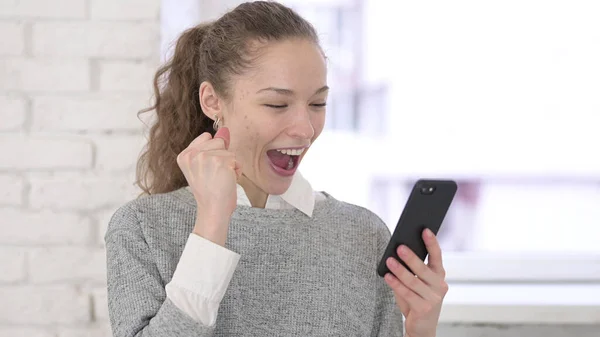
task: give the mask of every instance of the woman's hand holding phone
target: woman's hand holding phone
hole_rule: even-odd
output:
[[[407,337],[435,337],[443,300],[448,291],[442,259],[442,251],[434,233],[430,229],[425,229],[422,234],[428,253],[428,263],[426,264],[413,252],[407,247],[402,245],[398,249],[398,255],[414,273],[412,273],[394,258],[390,257],[385,261],[390,271],[384,277],[385,281],[392,289],[396,298],[396,302],[405,318],[405,326]]]
[[[178,155],[177,162],[189,185],[197,203],[197,218],[193,232],[217,244],[224,246],[227,236],[230,218],[237,205],[237,180],[241,175],[241,167],[235,158],[234,153],[228,150],[230,136],[227,127],[221,127],[213,138],[210,133],[206,132],[197,137],[189,146]]]

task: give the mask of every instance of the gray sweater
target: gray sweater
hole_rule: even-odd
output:
[[[215,326],[203,326],[178,309],[166,296],[165,285],[170,282],[196,218],[196,205],[192,194],[184,188],[173,192],[135,199],[118,209],[111,219],[105,238],[107,253],[108,285],[108,306],[114,337],[139,336],[402,336],[402,317],[389,287],[376,273],[376,266],[390,237],[389,229],[375,214],[363,208],[339,201],[328,194],[326,200],[316,203],[312,218],[295,209],[277,210],[238,206],[232,217],[226,247],[242,256],[220,306]]]

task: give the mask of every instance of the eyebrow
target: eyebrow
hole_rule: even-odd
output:
[[[256,92],[259,93],[267,91],[273,91],[279,94],[285,95],[288,96],[293,96],[294,92],[293,91],[289,89],[272,87],[266,87]],[[329,90],[329,86],[324,86],[320,88],[315,92],[315,95]]]

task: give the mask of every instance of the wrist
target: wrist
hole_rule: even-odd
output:
[[[199,210],[193,231],[193,233],[202,237],[219,245],[224,246],[227,237],[230,218],[230,216],[226,216],[218,212],[212,213],[206,212],[202,212]]]
[[[233,210],[229,210],[221,205],[208,204],[204,203],[202,204],[196,203],[197,214],[196,218],[208,222],[220,222],[227,221],[227,223],[233,214]]]

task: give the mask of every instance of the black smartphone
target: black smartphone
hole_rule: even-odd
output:
[[[398,247],[403,244],[410,248],[423,262],[428,253],[422,237],[423,230],[428,227],[436,236],[455,196],[458,187],[455,181],[449,180],[438,180],[420,179],[414,185],[394,231],[377,269],[379,276],[384,277],[386,273],[390,272],[386,265],[386,261],[389,257],[393,257],[397,260],[410,271],[412,272],[410,268],[398,257],[397,252]]]

